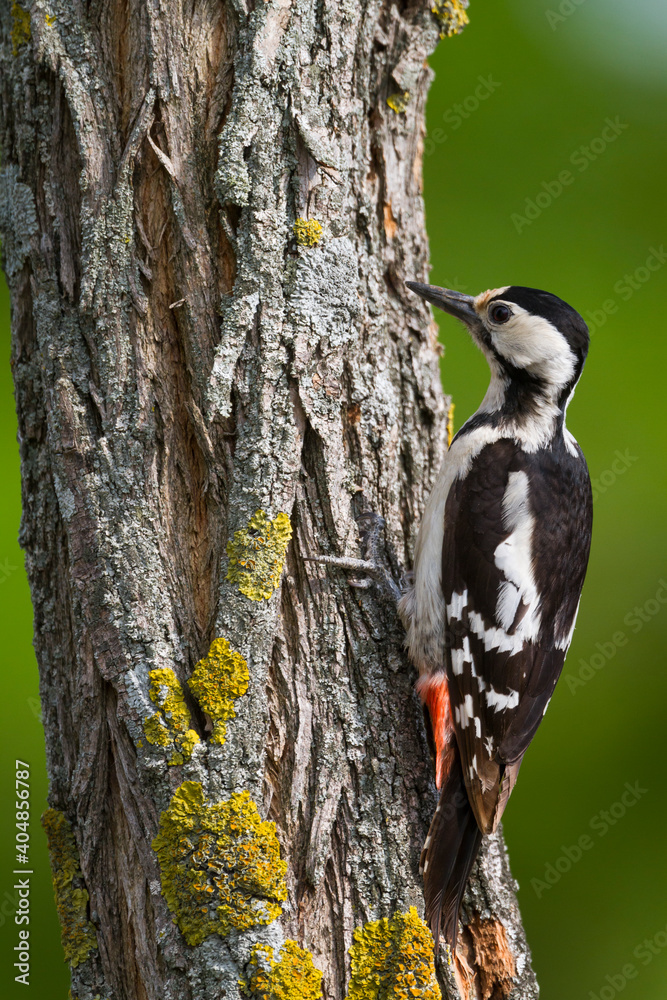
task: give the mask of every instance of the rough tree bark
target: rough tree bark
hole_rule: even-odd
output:
[[[392,566],[409,565],[420,513],[446,446],[446,401],[440,388],[435,329],[428,310],[404,289],[403,279],[428,277],[420,171],[429,52],[466,19],[460,2],[331,0],[6,0],[2,4],[2,166],[0,203],[4,264],[12,296],[13,356],[23,477],[23,543],[32,593],[50,784],[49,834],[63,935],[77,1000],[238,997],[242,988],[261,996],[261,977],[310,967],[306,952],[278,950],[290,938],[311,953],[327,998],[344,999],[350,983],[349,949],[354,928],[423,906],[418,857],[435,801],[429,753],[400,629],[379,589],[351,590],[343,574],[303,560],[318,553],[359,555],[376,511],[387,523],[378,545]],[[446,997],[537,997],[501,835],[489,839],[466,895],[461,963],[439,962],[438,980]],[[368,927],[358,944],[357,996],[375,996],[361,961],[379,962]],[[419,923],[405,919],[403,940],[420,941]],[[198,669],[201,686],[187,682],[215,639],[224,639]],[[274,948],[274,973],[257,942]],[[275,834],[288,869],[284,887]]]

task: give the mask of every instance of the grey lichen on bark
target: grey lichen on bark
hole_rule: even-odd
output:
[[[20,434],[24,513],[21,536],[32,593],[52,807],[66,814],[76,841],[98,947],[73,970],[73,997],[235,998],[257,942],[277,948],[289,937],[311,952],[327,998],[345,997],[353,930],[369,921],[423,905],[417,861],[435,801],[428,750],[399,625],[376,589],[352,592],[342,574],[305,561],[307,555],[359,553],[359,518],[370,510],[383,517],[387,560],[409,566],[419,517],[446,446],[446,401],[440,385],[435,329],[428,311],[405,291],[404,279],[426,279],[428,263],[421,188],[424,105],[431,74],[425,62],[447,24],[458,28],[465,3],[399,4],[294,0],[198,0],[188,5],[168,0],[25,0],[30,29],[15,30],[16,5],[2,6],[0,227],[12,302],[13,360]],[[191,943],[165,893],[165,872],[152,845],[180,797],[200,787],[209,811],[245,791],[276,830],[288,869],[282,917]],[[465,897],[462,963],[438,972],[444,996],[537,997],[501,835],[489,839]],[[260,548],[267,540],[248,526],[256,512],[289,516],[293,532],[280,585],[265,599],[253,600],[230,579],[227,543],[239,532]],[[224,741],[213,741],[211,719],[185,683],[216,637],[225,638],[248,664],[248,691],[235,698]],[[317,220],[323,233],[302,246],[293,228],[298,219]],[[167,671],[173,671],[182,691],[171,714],[160,709],[170,694]]]

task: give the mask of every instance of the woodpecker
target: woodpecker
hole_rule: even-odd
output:
[[[435,758],[436,785],[441,794],[422,853],[426,917],[437,945],[441,931],[455,954],[459,911],[466,882],[482,842],[497,827],[517,779],[522,759],[547,709],[571,641],[589,556],[592,524],[592,492],[584,455],[565,425],[566,410],[584,366],[589,343],[588,326],[574,309],[552,293],[521,286],[498,287],[473,297],[439,287],[407,281],[410,290],[463,322],[488,361],[492,377],[482,404],[453,439],[425,509],[416,544],[413,584],[401,599],[398,609],[407,631],[406,647],[419,672],[418,686]]]

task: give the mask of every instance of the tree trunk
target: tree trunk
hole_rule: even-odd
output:
[[[427,985],[430,958],[424,940],[419,854],[435,803],[431,764],[401,630],[381,588],[351,589],[344,574],[304,558],[378,551],[394,570],[409,563],[421,512],[446,446],[446,400],[441,391],[435,330],[429,311],[404,288],[404,279],[426,280],[428,261],[420,185],[428,53],[466,20],[462,2],[404,3],[256,0],[4,0],[2,7],[2,170],[0,208],[5,268],[12,296],[13,358],[21,446],[24,516],[21,535],[32,592],[52,806],[45,815],[66,956],[72,964],[74,998],[135,999],[318,995],[317,968],[326,998],[376,997],[369,969],[398,988],[417,960]],[[537,997],[501,834],[489,838],[466,895],[461,957],[436,972],[444,997]],[[405,955],[401,974],[382,965],[381,943]],[[280,976],[294,989],[300,974],[307,985],[298,993],[279,993]]]

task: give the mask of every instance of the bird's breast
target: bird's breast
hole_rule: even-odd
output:
[[[448,496],[453,483],[468,472],[474,459],[484,447],[497,438],[497,431],[488,426],[481,426],[456,438],[446,454],[425,508],[416,544],[414,566],[414,585],[401,602],[401,614],[407,629],[407,646],[409,654],[421,675],[444,669],[446,644],[446,623],[445,604],[442,586],[442,552],[446,528],[445,511]]]

